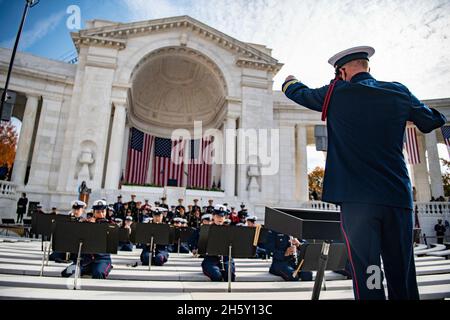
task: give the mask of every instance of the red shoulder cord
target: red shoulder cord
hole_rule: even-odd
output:
[[[340,78],[341,77],[337,76],[336,77],[330,85],[327,91],[322,108],[322,115],[321,120],[324,121],[326,120],[328,108],[330,101],[335,85]]]

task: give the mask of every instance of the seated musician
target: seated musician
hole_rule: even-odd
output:
[[[296,261],[295,256],[299,256],[299,249],[301,245],[300,241],[295,238],[290,239],[290,236],[270,230],[268,234],[265,246],[266,250],[273,254],[272,263],[269,270],[269,273],[280,276],[287,281],[297,281],[300,279],[304,281],[312,281],[312,272],[306,271],[299,271],[295,276],[294,273],[300,261]]]
[[[203,273],[213,281],[228,281],[228,271],[229,257],[225,256],[216,256],[206,255],[202,263],[202,269]],[[226,208],[221,205],[217,205],[214,207],[213,220],[213,224],[218,225],[223,225],[224,219],[226,212]],[[235,266],[233,258],[231,261],[231,272],[232,276],[231,281],[235,281]]]
[[[193,211],[191,215],[189,217],[189,226],[193,228],[199,228],[201,223],[201,216],[200,209],[197,205]]]
[[[263,243],[261,244],[259,244],[256,248],[256,258],[262,259],[266,259],[268,258],[268,254],[266,249],[265,248],[265,244]],[[256,224],[257,218],[256,216],[248,216],[246,219],[246,226],[249,227],[256,228],[257,226],[257,222]]]
[[[168,261],[169,255],[168,247],[165,245],[156,245],[154,250],[154,254],[151,263],[153,264],[151,265],[162,266]],[[151,249],[149,244],[144,246],[144,247],[141,253],[140,258],[142,265],[149,265],[151,253]],[[151,223],[159,224],[164,223],[162,213],[158,210],[153,211],[153,218]]]
[[[80,221],[82,216],[84,212],[84,207],[85,209],[86,205],[83,201],[77,200],[76,200],[72,202],[72,209],[70,213],[69,214],[73,221]],[[53,261],[57,263],[66,263],[69,261],[73,260],[74,256],[73,254],[68,256],[66,253],[62,252],[57,252],[53,251],[49,256],[49,261]]]
[[[125,251],[129,252],[133,251],[133,243],[130,241],[125,242],[119,241],[118,250],[119,251]],[[133,223],[133,218],[130,216],[128,216],[120,227],[124,229],[127,229],[131,235],[131,226]]]
[[[86,275],[91,275],[95,279],[106,279],[110,272],[112,268],[112,263],[110,254],[106,253],[99,253],[97,254],[82,254],[81,257],[80,268],[80,272],[81,276]],[[95,219],[95,223],[109,223],[106,217],[107,203],[103,200],[98,200],[94,202],[92,209],[93,209],[93,219]],[[68,277],[72,276],[75,272],[76,264],[76,260],[74,263],[61,272],[63,277]]]
[[[201,216],[201,218],[200,227],[196,228],[191,236],[188,241],[188,246],[190,250],[193,254],[195,256],[197,256],[198,250],[198,244],[200,233],[200,229],[201,225],[208,225],[212,223],[212,215],[210,214],[205,214]]]
[[[179,217],[177,217],[173,219],[173,223],[174,227],[178,228],[182,228],[187,227],[187,220]],[[189,253],[190,251],[187,243],[185,242],[181,242],[180,245],[179,253]],[[169,245],[168,248],[170,252],[178,252],[178,242],[177,244]]]

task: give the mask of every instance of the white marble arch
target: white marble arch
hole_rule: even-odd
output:
[[[167,47],[177,47],[181,46],[180,37],[183,32],[176,32],[171,37],[168,35],[160,39],[149,41],[142,46],[129,48],[126,49],[119,53],[118,59],[120,60],[122,56],[126,56],[125,63],[123,65],[119,64],[115,74],[115,82],[125,84],[132,85],[133,71],[134,73],[136,67],[146,56],[159,49]],[[222,73],[225,80],[226,87],[228,88],[227,95],[230,96],[237,97],[241,95],[239,81],[240,79],[233,74],[229,64],[225,63],[226,59],[224,57],[225,54],[229,60],[235,58],[231,53],[217,46],[208,45],[200,39],[196,37],[190,37],[184,47],[198,52],[207,57],[215,64]],[[239,68],[234,65],[233,66],[236,72]]]
[[[157,49],[145,55],[142,59],[135,67],[131,75],[131,87],[128,93],[128,121],[130,126],[134,126],[146,132],[162,137],[170,137],[172,130],[179,128],[184,128],[192,132],[194,121],[205,120],[203,123],[204,129],[211,128],[219,128],[223,122],[224,114],[226,115],[228,88],[224,74],[220,68],[208,57],[195,50],[181,46],[177,47],[165,47]],[[143,112],[147,111],[155,113],[160,110],[147,110],[155,107],[148,106],[159,102],[149,99],[146,101],[136,99],[135,93],[139,90],[149,89],[151,84],[143,88],[142,83],[149,72],[153,72],[152,67],[157,67],[161,60],[167,58],[177,60],[178,59],[188,59],[192,64],[196,64],[198,68],[205,75],[209,77],[214,83],[196,83],[188,88],[197,90],[197,92],[208,89],[211,97],[215,99],[214,103],[209,103],[205,106],[201,106],[189,105],[193,109],[201,107],[201,110],[194,110],[188,119],[175,119],[183,115],[165,111],[165,119],[153,119],[148,116],[144,119]],[[191,100],[194,96],[183,96],[182,99],[187,100]],[[207,108],[213,108],[208,117],[203,113],[208,112]],[[156,89],[162,90],[165,89],[160,87]],[[162,85],[154,83],[155,86]],[[173,124],[168,122],[173,120]]]

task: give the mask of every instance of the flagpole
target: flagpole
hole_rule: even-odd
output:
[[[4,104],[8,99],[7,93],[13,66],[19,42],[23,29],[23,28],[29,8],[33,7],[39,3],[39,0],[26,0],[24,9],[23,13],[18,32],[16,36],[15,42],[12,53],[7,74],[5,85],[2,95],[0,105],[0,117],[2,117]]]

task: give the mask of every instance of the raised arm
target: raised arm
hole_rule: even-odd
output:
[[[410,92],[411,102],[411,109],[409,119],[411,121],[417,126],[420,131],[424,133],[428,133],[432,131],[437,128],[442,127],[447,121],[445,116],[441,113],[435,109],[430,108],[420,101],[412,94]]]
[[[307,86],[291,76],[290,75],[282,85],[282,90],[288,98],[301,105],[309,109],[320,112],[322,111],[322,107],[326,94],[329,85],[316,89],[311,89],[307,87]]]

